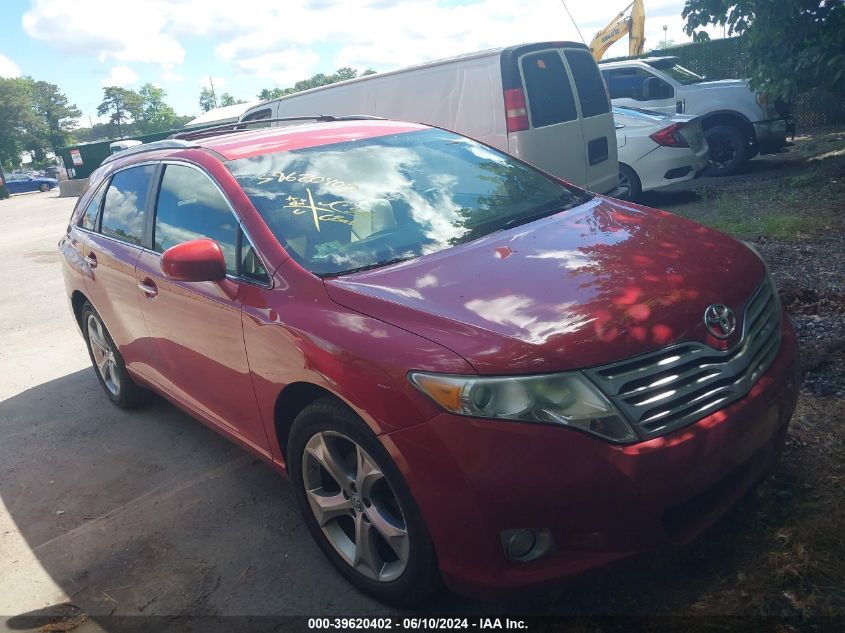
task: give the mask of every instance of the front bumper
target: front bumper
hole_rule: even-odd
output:
[[[430,531],[445,582],[454,590],[477,595],[493,595],[507,589],[532,586],[567,578],[649,551],[665,550],[690,541],[720,517],[774,465],[782,447],[798,393],[798,365],[795,335],[784,317],[784,334],[780,351],[772,365],[744,398],[692,424],[662,437],[629,446],[616,446],[577,431],[551,426],[465,418],[444,413],[425,423],[381,437],[405,476]],[[512,528],[550,529],[558,549],[546,557],[526,563],[508,562],[503,551],[499,533]]]

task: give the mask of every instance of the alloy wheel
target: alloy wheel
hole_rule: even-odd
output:
[[[99,319],[93,314],[89,314],[87,318],[87,330],[89,343],[96,367],[106,387],[113,395],[118,396],[120,389],[120,380],[114,351],[105,333],[105,329]]]
[[[313,435],[305,445],[302,463],[302,474],[306,495],[311,511],[327,540],[348,565],[368,579],[383,582],[389,582],[401,576],[408,564],[410,549],[410,540],[405,519],[396,496],[377,462],[356,442],[343,434],[332,431],[322,431]]]

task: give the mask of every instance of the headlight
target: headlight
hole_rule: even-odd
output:
[[[492,378],[411,372],[408,377],[416,387],[447,411],[460,415],[476,417],[562,425],[576,428],[618,442],[633,442],[637,437],[630,426],[601,392],[579,373],[566,373],[524,377],[502,377]]]

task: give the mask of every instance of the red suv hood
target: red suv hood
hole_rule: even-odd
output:
[[[537,373],[600,365],[649,351],[680,340],[700,340],[720,349],[735,343],[741,329],[743,306],[765,275],[762,263],[749,249],[727,236],[666,212],[598,197],[578,208],[405,263],[324,281],[329,295],[339,304],[426,337],[460,354],[482,374]],[[731,306],[739,320],[733,340],[719,341],[708,333],[702,320],[706,307],[714,302]]]

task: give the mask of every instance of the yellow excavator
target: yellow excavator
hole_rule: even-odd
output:
[[[595,35],[589,46],[591,53],[596,61],[601,60],[608,48],[627,34],[629,38],[629,56],[642,55],[645,39],[644,35],[645,13],[643,0],[634,0],[612,19],[609,24]],[[630,9],[630,15],[626,16],[626,12]]]

